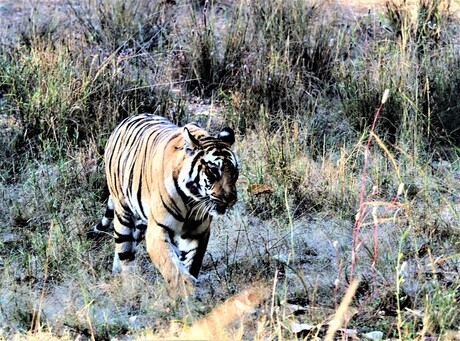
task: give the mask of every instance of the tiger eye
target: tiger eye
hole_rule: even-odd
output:
[[[220,180],[221,176],[219,171],[217,167],[209,167],[205,169],[205,173],[209,180],[213,182],[218,181]]]

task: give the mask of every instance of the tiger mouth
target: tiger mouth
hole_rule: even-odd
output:
[[[215,210],[218,214],[222,215],[225,214],[229,206],[224,204],[222,205],[223,204],[219,204],[215,205]]]
[[[228,209],[235,205],[235,201],[234,201],[229,203],[219,202],[215,202],[214,208],[213,209],[217,214],[222,215],[226,213]]]
[[[236,202],[236,196],[235,199],[232,199],[227,201],[227,200],[219,198],[211,198],[212,205],[211,212],[212,213],[220,215],[224,215],[230,207],[231,208]]]

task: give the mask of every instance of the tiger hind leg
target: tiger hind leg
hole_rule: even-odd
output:
[[[145,233],[147,226],[143,220],[135,219],[134,224],[135,228],[132,231],[133,240],[131,245],[131,249],[133,260],[128,256],[126,260],[120,260],[120,258],[116,243],[112,272],[115,273],[122,272],[126,272],[131,273],[135,271],[136,261],[135,257],[137,245],[145,238]]]
[[[114,208],[113,201],[111,196],[110,195],[107,204],[105,213],[103,217],[99,223],[97,224],[89,231],[86,233],[88,239],[99,239],[108,234],[109,229],[110,230],[114,216]]]
[[[133,272],[135,265],[135,258],[136,244],[138,235],[136,227],[137,222],[133,216],[132,212],[128,209],[123,207],[123,208],[115,210],[114,223],[114,229],[115,251],[112,271],[113,273],[126,272]]]

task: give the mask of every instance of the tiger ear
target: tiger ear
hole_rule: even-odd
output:
[[[184,145],[186,153],[190,153],[194,151],[195,149],[199,148],[199,142],[186,127],[184,127],[182,133],[184,140]]]
[[[218,139],[226,143],[230,146],[235,142],[235,136],[234,132],[231,128],[227,127],[221,130],[217,136]]]

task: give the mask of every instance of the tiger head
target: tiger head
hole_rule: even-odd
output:
[[[194,200],[195,204],[212,215],[224,214],[228,208],[234,205],[237,200],[236,182],[238,178],[239,172],[237,159],[231,148],[236,139],[232,128],[223,128],[218,135],[214,137],[209,135],[204,131],[200,129],[192,133],[187,127],[184,127],[182,133],[184,141],[185,159],[181,173],[180,180],[185,186],[181,186],[185,194]]]

